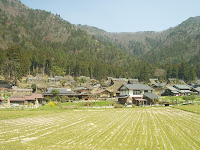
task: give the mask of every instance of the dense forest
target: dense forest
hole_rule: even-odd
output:
[[[118,39],[114,40],[113,37],[101,35],[101,36],[92,35],[76,26],[64,20],[58,15],[54,15],[49,12],[41,10],[34,10],[27,7],[18,0],[0,0],[0,74],[4,76],[9,81],[16,81],[29,74],[35,75],[38,73],[46,74],[50,76],[57,75],[67,75],[78,76],[83,75],[98,79],[105,79],[107,76],[133,78],[137,78],[141,81],[147,81],[151,77],[156,77],[165,80],[168,78],[178,78],[183,79],[189,82],[194,80],[198,77],[200,77],[200,62],[198,65],[196,60],[199,54],[196,50],[194,55],[190,57],[191,59],[184,61],[181,56],[175,61],[171,62],[171,57],[167,55],[168,51],[161,51],[165,54],[159,54],[159,51],[155,51],[153,48],[165,47],[160,44],[163,39],[154,32],[149,32],[143,33],[137,41],[135,37],[128,41],[120,42],[125,33]],[[196,49],[200,48],[195,45],[199,39],[196,35],[197,40],[187,41],[190,45],[187,50],[188,50],[187,54],[193,53],[190,48]],[[174,46],[176,50],[181,52],[185,45],[184,46],[181,42],[179,46]],[[98,29],[94,29],[104,33],[105,31]],[[175,38],[176,33],[170,35]],[[164,36],[169,38],[165,32]],[[189,58],[187,55],[183,58]],[[164,62],[162,63],[157,63],[158,61]],[[135,34],[140,36],[140,33]],[[152,52],[155,56],[155,59],[152,54]],[[171,43],[169,41],[165,43]],[[164,43],[163,45],[168,45]]]

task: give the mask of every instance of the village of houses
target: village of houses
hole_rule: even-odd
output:
[[[176,79],[168,79],[167,83],[162,83],[157,79],[150,79],[148,84],[140,83],[138,79],[115,78],[109,77],[107,79],[100,82],[97,80],[82,76],[78,78],[75,78],[69,75],[64,77],[60,76],[56,76],[52,78],[39,74],[35,77],[31,76],[25,77],[23,79],[17,86],[13,86],[1,80],[0,83],[0,106],[4,108],[11,107],[29,106],[34,107],[38,107],[52,101],[54,97],[64,97],[66,102],[75,102],[82,101],[80,102],[97,101],[112,101],[119,104],[126,106],[149,106],[153,104],[156,105],[155,101],[159,99],[163,100],[162,96],[173,96],[196,95],[200,95],[200,81],[190,85],[187,85],[184,81]],[[169,104],[166,102],[161,104],[168,106]],[[31,88],[33,84],[36,86],[36,89]]]

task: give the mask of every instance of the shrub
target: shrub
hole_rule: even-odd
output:
[[[54,107],[55,105],[55,103],[51,101],[48,103],[49,106]]]
[[[91,106],[93,104],[90,102],[83,102],[83,106]]]
[[[78,101],[80,99],[76,97],[72,97],[72,99],[70,100],[74,101]]]
[[[68,102],[69,102],[70,98],[67,96],[60,96],[60,101],[61,103]]]
[[[123,105],[121,104],[114,104],[114,108],[123,108]]]
[[[167,102],[160,101],[159,104],[159,105],[163,106],[162,105],[165,103]]]
[[[50,102],[50,97],[48,96],[46,97],[44,97],[44,101],[48,102],[49,100]]]
[[[52,101],[56,101],[61,102],[61,100],[62,100],[60,96],[56,96],[52,98]]]
[[[190,98],[189,96],[183,96],[183,100],[187,101],[191,99]]]
[[[80,83],[84,83],[88,80],[84,77],[81,77],[79,80]]]
[[[132,104],[133,109],[135,107],[137,106],[134,104]]]
[[[32,90],[33,88],[33,93],[35,93],[37,87],[35,83],[34,82],[31,86]]]

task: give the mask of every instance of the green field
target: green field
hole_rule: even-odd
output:
[[[174,106],[174,108],[175,108],[187,111],[196,113],[200,114],[200,104],[196,105],[184,105]]]
[[[61,149],[83,150],[84,149],[119,149],[123,150],[143,149],[149,150],[154,149],[193,149],[200,150],[200,114],[180,110],[168,107],[168,108],[161,107],[157,108],[133,108],[111,109],[81,109],[58,111],[59,112],[49,111],[0,111],[2,119],[0,121],[0,147],[5,150],[14,149]]]

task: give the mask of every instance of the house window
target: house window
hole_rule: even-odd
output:
[[[133,95],[140,95],[141,94],[140,91],[133,91]]]

